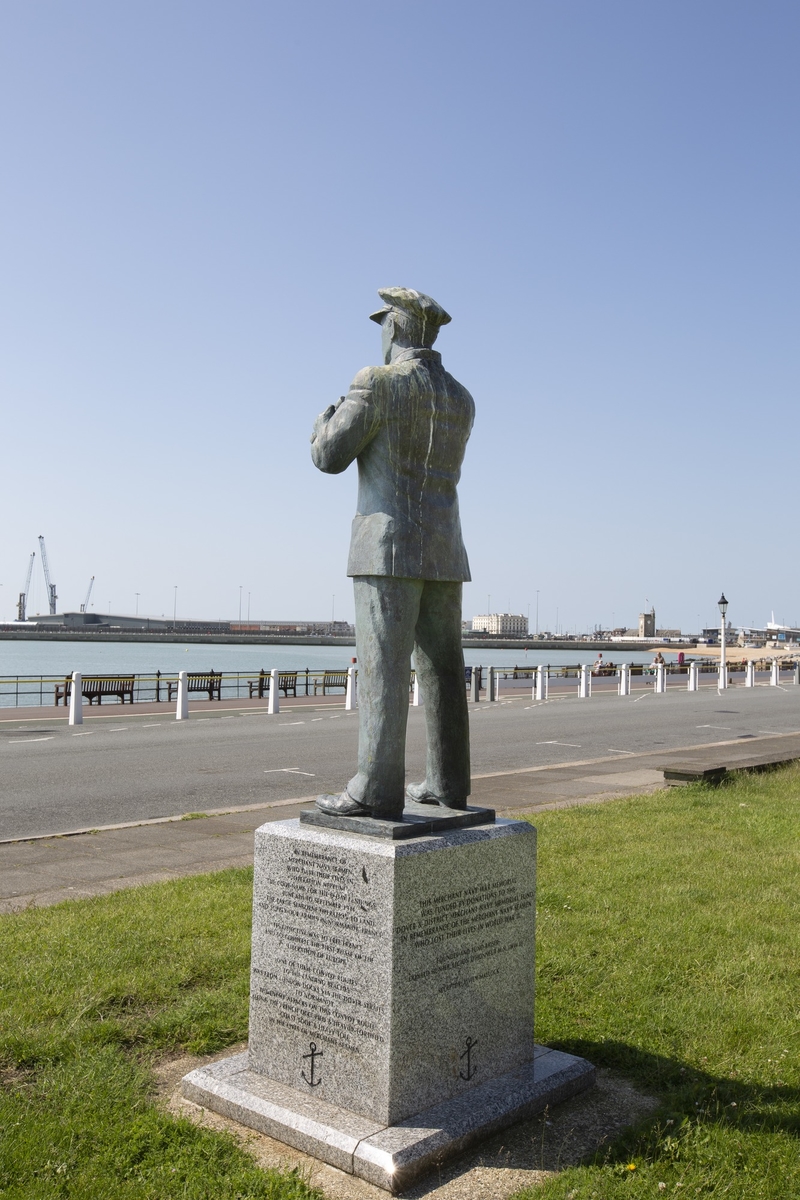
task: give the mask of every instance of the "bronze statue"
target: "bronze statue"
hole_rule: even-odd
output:
[[[380,289],[385,306],[370,317],[381,325],[384,366],[368,367],[357,373],[346,396],[316,419],[311,441],[313,462],[322,471],[339,474],[357,459],[359,475],[358,508],[353,524],[347,573],[354,578],[360,710],[358,771],[339,796],[319,796],[317,806],[324,813],[400,820],[404,809],[405,749],[411,653],[424,699],[427,734],[427,774],[424,783],[409,786],[408,795],[418,802],[465,810],[470,789],[469,728],[461,634],[462,583],[471,577],[461,534],[457,489],[466,446],[474,420],[474,403],[468,391],[442,368],[441,355],[432,348],[440,327],[452,320],[441,306],[425,294],[405,288]]]

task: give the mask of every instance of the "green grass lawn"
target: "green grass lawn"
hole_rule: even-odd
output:
[[[698,787],[538,816],[539,844],[537,1039],[618,1070],[663,1100],[662,1110],[593,1165],[570,1169],[531,1194],[536,1200],[709,1195],[755,1200],[800,1198],[800,1003],[798,883],[800,771],[792,769],[712,790]],[[251,872],[228,871],[0,918],[0,1196],[21,1200],[67,1197],[77,1200],[196,1200],[262,1197],[297,1200],[314,1195],[297,1175],[261,1172],[232,1139],[162,1113],[154,1103],[151,1065],[165,1051],[211,1052],[246,1038]]]

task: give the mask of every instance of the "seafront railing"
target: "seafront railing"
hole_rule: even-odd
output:
[[[631,686],[652,686],[657,690],[687,686],[691,667],[700,683],[700,676],[718,677],[719,663],[695,660],[693,664],[665,663],[661,677],[652,664],[608,664],[598,668],[583,664],[501,667],[479,666],[466,668],[465,684],[474,701],[526,691],[536,693],[539,679],[539,698],[572,692],[577,686],[579,696],[589,696],[593,685],[598,691],[617,690],[625,696]],[[124,684],[124,703],[173,704],[177,695],[178,672],[147,673],[130,672],[83,674],[83,688],[91,681],[104,681],[106,686],[97,698],[103,705],[123,703],[120,694],[114,694],[111,683]],[[66,703],[72,675],[0,675],[0,708],[48,707]],[[190,681],[214,678],[214,697],[222,700],[269,700],[271,669],[213,672],[210,667],[207,672],[190,672],[189,689],[196,699],[208,694],[208,684],[195,688]],[[285,701],[300,697],[346,696],[348,666],[333,670],[283,669],[277,670],[280,698]],[[730,682],[754,686],[757,675],[769,674],[771,683],[798,681],[794,662],[783,661],[775,672],[772,659],[753,660],[753,683],[749,683],[746,663],[727,664]],[[415,704],[421,700],[412,670],[408,688]],[[626,686],[620,689],[624,666]]]

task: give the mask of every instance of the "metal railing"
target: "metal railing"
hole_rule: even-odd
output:
[[[58,691],[63,704],[71,675],[0,675],[0,708],[55,706]],[[278,670],[281,698],[309,697],[335,694],[345,696],[347,665],[339,669],[313,670]],[[97,672],[84,674],[83,683],[95,679],[132,680],[133,703],[173,703],[177,692],[178,673],[157,671],[153,673],[117,672]],[[248,671],[226,672],[189,672],[190,676],[218,675],[220,684],[219,697],[225,700],[268,699],[270,683],[270,669],[262,668]],[[465,684],[474,693],[473,678],[479,694],[487,690],[489,672],[492,671],[496,686],[504,686],[506,690],[532,688],[536,682],[537,666],[521,666],[508,667],[474,666],[465,669]],[[585,664],[567,664],[562,666],[542,665],[548,681],[580,680]],[[599,669],[591,668],[592,682],[607,679],[612,687],[619,680],[621,664],[608,664]],[[645,676],[648,683],[656,678],[656,667],[650,664],[629,664],[628,669],[632,679]],[[665,675],[687,677],[690,665],[686,662],[665,664]],[[718,675],[719,663],[697,661],[697,669],[700,674]],[[745,675],[746,663],[727,663],[728,676]],[[755,660],[755,672],[770,673],[774,659]],[[795,672],[795,662],[782,660],[779,669],[780,673]],[[121,704],[117,696],[103,694],[101,704]],[[202,698],[204,691],[191,689],[193,697]],[[414,683],[413,670],[410,677],[410,689]]]
[[[71,682],[71,675],[14,675],[0,677],[0,708],[12,707],[55,706],[57,690],[61,692],[61,703],[65,698],[65,689]],[[137,673],[104,671],[83,674],[83,685],[92,680],[133,680],[133,703],[172,703],[177,692],[178,672]],[[333,670],[279,670],[281,696],[310,696],[328,694],[345,694],[345,684],[331,681],[331,675],[347,678],[347,666]],[[191,671],[190,676],[218,676],[220,680],[220,700],[264,699],[269,695],[270,669],[230,672],[215,672]],[[121,704],[119,697],[103,694],[101,704]],[[205,691],[192,689],[192,696],[202,697]]]

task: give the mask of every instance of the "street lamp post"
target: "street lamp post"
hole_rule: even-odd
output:
[[[138,613],[139,601],[140,593],[136,591],[135,595],[136,599],[136,615],[138,618]]]
[[[718,603],[721,616],[721,625],[720,660],[718,690],[722,690],[727,688],[726,650],[726,615],[728,606],[728,602],[723,592]]]
[[[174,593],[173,616],[173,631],[175,630],[176,626],[177,600],[177,585],[174,585]]]

